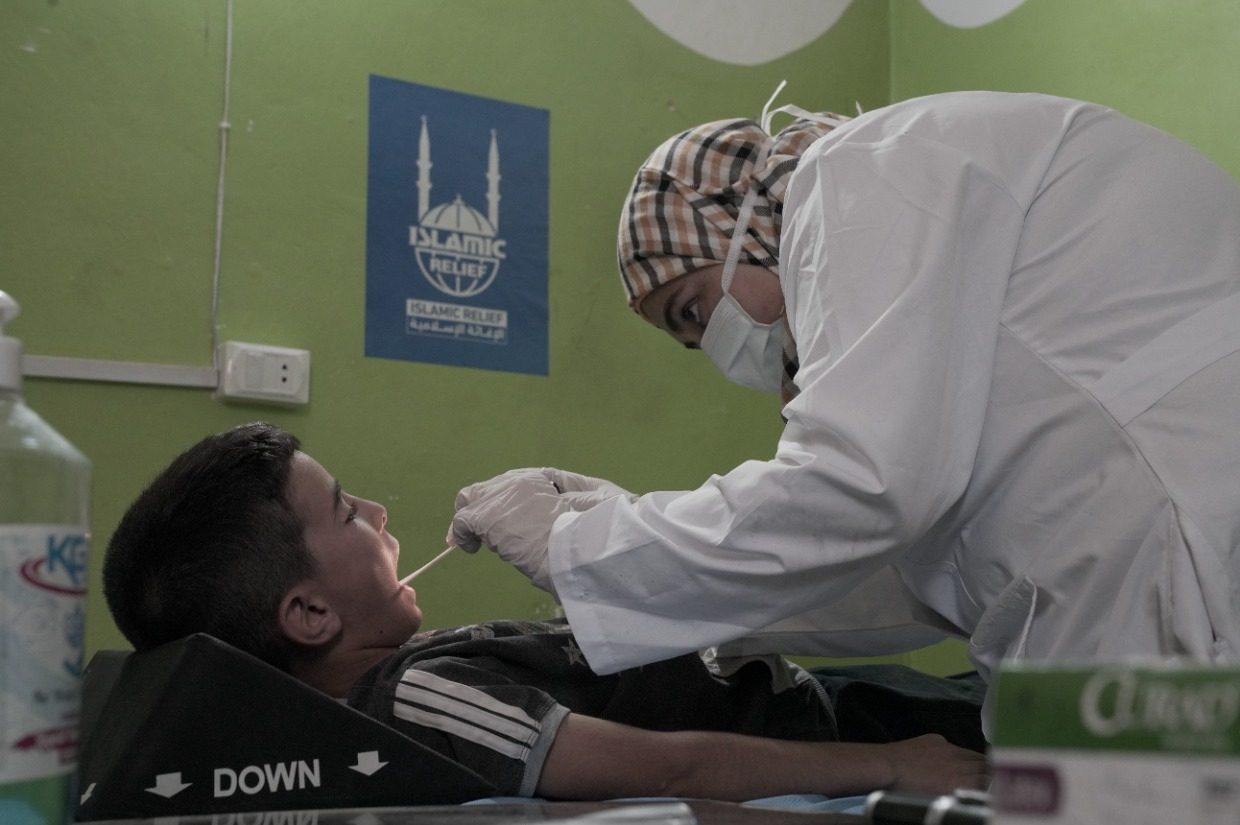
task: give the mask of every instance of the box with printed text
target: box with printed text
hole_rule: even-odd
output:
[[[1195,664],[1137,662],[1128,664],[1078,666],[1014,663],[1001,667],[997,682],[993,720],[993,781],[994,825],[1096,825],[1191,822],[1203,825],[1240,824],[1240,667],[1212,667]]]

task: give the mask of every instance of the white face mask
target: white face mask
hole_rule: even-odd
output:
[[[713,311],[699,345],[711,360],[730,381],[749,388],[769,392],[779,392],[782,386],[784,326],[781,318],[772,324],[759,324],[745,311],[730,293],[730,288],[757,193],[752,184],[742,203],[730,244],[721,279],[723,296]],[[771,110],[771,106],[787,81],[780,83],[763,108],[759,125],[766,134],[771,134],[771,120],[775,114],[782,113],[836,127],[846,123],[842,119],[811,113],[799,107],[790,105]],[[754,167],[759,168],[770,149],[768,145]]]
[[[702,350],[731,382],[756,390],[774,393],[781,389],[783,366],[783,333],[782,320],[769,324],[761,324],[753,320],[730,294],[725,294],[714,310],[701,340]]]
[[[781,389],[783,369],[783,324],[781,319],[769,324],[758,323],[748,314],[730,292],[743,238],[756,196],[756,190],[751,188],[743,202],[721,277],[722,297],[712,312],[700,343],[702,349],[728,380],[751,389],[774,393]]]

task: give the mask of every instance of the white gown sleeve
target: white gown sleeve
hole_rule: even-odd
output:
[[[781,281],[800,357],[799,396],[784,409],[788,423],[772,460],[747,462],[693,491],[649,494],[633,501],[619,499],[556,520],[549,548],[554,585],[586,657],[596,672],[606,673],[740,638],[782,619],[833,604],[885,566],[898,562],[960,497],[970,476],[986,406],[1004,294],[1025,211],[991,171],[950,146],[901,132],[876,142],[825,141],[803,159],[789,190],[781,255]]]

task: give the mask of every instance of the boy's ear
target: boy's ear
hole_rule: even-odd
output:
[[[280,601],[278,619],[283,635],[292,642],[309,647],[324,645],[336,638],[341,628],[341,619],[329,603],[322,597],[311,579],[293,586]]]

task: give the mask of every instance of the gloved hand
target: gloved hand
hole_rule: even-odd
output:
[[[568,494],[572,493],[581,494],[573,498],[577,504],[574,509],[581,510],[588,509],[592,505],[617,496],[623,496],[631,500],[637,499],[637,495],[609,481],[554,468],[545,467],[538,470],[562,492]]]
[[[487,481],[474,484],[461,490],[455,501],[456,511],[446,541],[473,553],[483,542],[527,576],[535,586],[552,593],[547,554],[549,535],[555,519],[567,512],[587,510],[604,500],[620,495],[632,498],[633,494],[607,481],[551,468],[526,468],[510,471]]]

